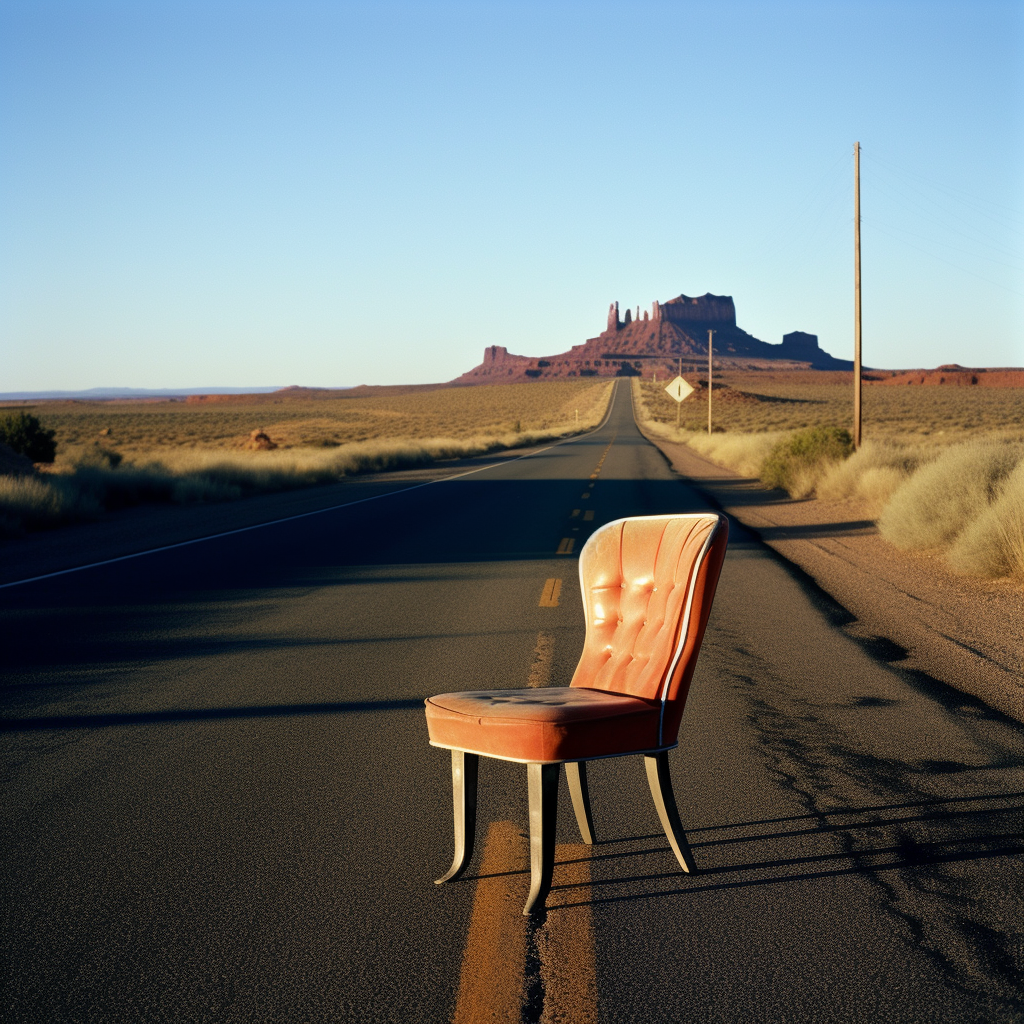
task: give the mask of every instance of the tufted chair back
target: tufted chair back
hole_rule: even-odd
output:
[[[711,512],[634,518],[609,523],[594,533],[580,553],[580,575],[586,618],[586,640],[571,686],[602,690],[662,701],[661,744],[672,744],[675,740],[725,554],[729,524],[724,517]]]

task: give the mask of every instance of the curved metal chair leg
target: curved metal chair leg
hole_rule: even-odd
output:
[[[436,885],[458,878],[468,865],[473,852],[477,802],[477,786],[479,755],[452,749],[452,775],[454,818],[454,857],[450,868],[444,876],[436,880]]]
[[[696,866],[678,815],[670,776],[667,752],[662,752],[654,755],[645,755],[644,759],[649,784],[662,826],[678,861],[683,870],[688,873],[696,873]]]
[[[529,763],[527,767],[529,800],[531,876],[531,890],[522,914],[527,915],[543,910],[546,898],[551,886],[553,872],[560,764]]]
[[[566,762],[565,767],[568,786],[583,843],[590,845],[594,843],[594,830],[587,777],[586,761],[580,762]]]

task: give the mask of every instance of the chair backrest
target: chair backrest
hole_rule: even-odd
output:
[[[628,518],[609,523],[595,532],[581,551],[579,567],[586,619],[586,641],[571,685],[660,700],[663,708],[660,742],[665,746],[674,743],[728,543],[728,520],[714,512]]]

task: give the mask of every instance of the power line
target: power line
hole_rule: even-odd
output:
[[[991,200],[951,185],[938,182],[925,176],[876,157],[869,157],[870,161],[899,174],[917,178],[935,189],[949,193],[951,197],[965,203],[976,204],[986,204],[1014,214],[1019,217],[1024,217],[1024,211],[998,203]],[[954,194],[957,192],[961,193],[962,199]]]
[[[947,222],[951,216],[972,228],[972,223],[964,218],[948,211],[941,211],[944,217],[941,221],[932,213],[894,186],[882,184],[875,182],[873,188],[882,194],[897,202],[907,203],[923,213],[926,217],[934,223],[940,223],[948,231],[962,236],[977,244],[991,249],[1012,258],[1019,258],[1017,252],[1002,247],[970,233],[952,226]]]
[[[1001,289],[1023,298],[1024,294],[1002,284],[941,257],[926,249],[916,246],[883,227],[877,222],[872,222],[873,228],[911,248],[923,253],[951,267]]]

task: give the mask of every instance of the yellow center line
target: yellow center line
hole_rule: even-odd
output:
[[[579,516],[580,514],[581,509],[573,509],[571,513],[570,518],[575,518]]]
[[[587,510],[584,515],[584,521],[592,521],[594,518],[594,510]]]
[[[486,1021],[519,1021],[525,1000],[525,966],[529,920],[522,915],[524,880],[521,875],[507,876],[508,871],[523,872],[527,870],[527,845],[516,826],[511,821],[496,821],[489,826],[481,859],[468,935],[462,962],[461,974],[453,1024],[479,1024]]]
[[[540,977],[543,994],[543,1009],[539,1024],[598,1024],[595,944],[590,899],[590,860],[592,848],[582,844],[557,844],[552,892],[547,901],[549,911],[544,925],[536,931],[535,941],[540,961]],[[562,899],[575,905],[559,908]],[[570,887],[559,892],[558,886]]]
[[[557,554],[573,554],[575,539],[570,537],[571,538],[562,538],[555,553]]]
[[[538,607],[557,607],[559,603],[559,598],[562,585],[562,579],[558,578],[550,578],[545,581]]]
[[[519,1022],[522,1018],[528,991],[527,952],[532,943],[539,961],[538,976],[542,1009],[537,1024],[598,1024],[595,943],[590,901],[590,848],[582,844],[560,844],[556,845],[553,887],[546,903],[549,911],[543,924],[536,924],[521,913],[528,880],[527,841],[512,821],[490,823],[484,845],[461,972],[453,1024],[481,1024],[485,1022]]]

